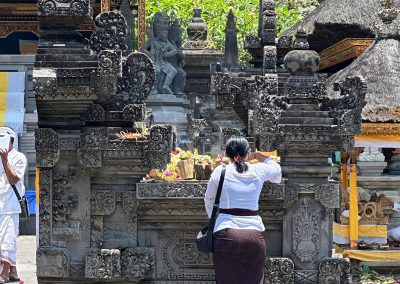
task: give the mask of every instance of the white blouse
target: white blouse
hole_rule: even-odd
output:
[[[258,204],[260,194],[265,181],[269,181],[275,183],[281,183],[282,174],[280,165],[268,157],[263,163],[248,164],[249,168],[246,172],[242,173],[237,172],[233,163],[226,166],[226,171],[220,199],[220,208],[226,209],[241,208],[239,209],[258,210],[259,208]],[[252,229],[263,232],[265,229],[260,216],[237,216],[220,213],[217,218],[214,230],[214,232],[227,228],[240,229]],[[221,173],[222,167],[220,164],[213,172],[210,178],[204,200],[207,213],[210,219],[211,215]]]
[[[12,187],[9,182],[5,172],[3,165],[0,159],[0,215],[5,214],[17,214],[21,212],[21,208],[17,198]],[[16,188],[21,196],[25,195],[25,188],[23,183],[25,170],[27,165],[27,161],[26,157],[15,149],[12,149],[8,154],[8,161],[10,165],[13,169],[16,174],[19,178],[19,180],[16,184]]]

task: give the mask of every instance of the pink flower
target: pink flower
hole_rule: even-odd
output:
[[[19,282],[19,284],[24,284],[24,281],[21,279]]]
[[[163,174],[167,177],[170,177],[174,175],[172,174],[174,173],[167,171]]]

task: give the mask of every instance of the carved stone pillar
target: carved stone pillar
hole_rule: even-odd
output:
[[[357,160],[357,164],[359,172],[358,174],[361,176],[380,176],[387,165],[387,162],[385,162],[385,158],[380,148],[368,147],[366,147],[363,153],[361,153]]]
[[[360,132],[361,122],[361,111],[365,103],[366,85],[360,77],[349,78],[337,84],[336,88],[340,93],[340,99],[333,99],[327,95],[324,80],[315,75],[319,65],[319,57],[317,53],[308,49],[307,36],[303,31],[299,31],[292,51],[287,54],[284,61],[290,76],[284,86],[283,96],[276,96],[272,89],[261,88],[259,107],[254,110],[253,119],[253,130],[258,140],[260,150],[278,150],[285,179],[283,205],[282,256],[289,258],[293,265],[294,283],[327,283],[327,279],[335,279],[335,283],[342,283],[341,280],[349,275],[349,271],[344,269],[330,259],[332,247],[332,226],[334,209],[339,208],[340,184],[328,179],[332,168],[328,164],[328,158],[334,150],[350,151],[354,149],[354,135]],[[271,262],[269,266],[271,271],[279,271],[277,262]],[[281,283],[281,278],[277,277],[274,281]]]

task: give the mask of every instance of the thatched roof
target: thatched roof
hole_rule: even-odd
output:
[[[307,15],[300,21],[291,28],[283,33],[283,35],[290,36],[294,36],[299,28],[303,27],[309,36],[308,40],[310,44],[310,49],[319,52],[345,38],[364,38],[375,37],[373,26],[376,21],[380,22],[377,13],[381,8],[380,1],[376,0],[325,0],[313,11]],[[400,1],[396,1],[395,7],[400,10]],[[397,23],[400,23],[400,19],[397,19]]]
[[[332,91],[334,82],[340,81],[349,76],[355,76],[359,75],[363,76],[367,83],[367,93],[366,97],[367,105],[364,107],[362,115],[363,121],[370,122],[400,122],[400,41],[397,39],[380,39],[370,47],[347,67],[330,77],[328,81],[328,90]]]

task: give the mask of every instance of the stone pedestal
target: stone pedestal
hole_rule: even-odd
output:
[[[372,148],[366,147],[363,153],[361,153],[357,160],[358,160],[357,165],[359,170],[358,175],[363,176],[378,176],[382,175],[383,171],[386,167],[387,166],[387,162],[385,162],[385,158],[380,149],[378,148]]]
[[[187,124],[187,116],[189,108],[189,100],[183,97],[179,97],[175,95],[161,94],[156,95],[150,95],[146,102],[147,107],[151,109],[154,124],[164,124],[166,123],[175,126],[177,133],[177,139],[178,145],[183,145],[188,141]]]
[[[218,62],[222,62],[223,58],[223,53],[219,50],[207,48],[186,48],[182,51],[185,56],[185,64],[184,69],[187,74],[187,78],[185,90],[185,93],[189,95],[189,96],[196,95],[203,97],[209,95],[210,91],[210,79],[211,75],[210,70],[210,65],[214,64]]]

